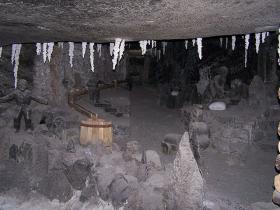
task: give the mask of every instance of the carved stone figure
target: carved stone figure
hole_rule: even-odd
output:
[[[90,79],[87,84],[88,89],[89,93],[89,97],[91,101],[93,104],[97,104],[99,103],[100,95],[100,91],[99,87],[100,81],[98,81],[97,77],[94,77]]]
[[[249,97],[248,86],[245,84],[239,79],[233,79],[235,80],[231,81],[231,90],[229,94],[230,100],[231,103],[234,104],[239,103],[241,99],[247,99]]]
[[[47,101],[41,98],[33,96],[30,90],[27,89],[27,81],[23,79],[20,79],[18,83],[18,87],[14,91],[9,94],[5,96],[0,98],[0,103],[7,102],[14,100],[15,100],[18,107],[17,115],[14,119],[14,127],[17,133],[19,131],[20,127],[21,118],[24,117],[26,130],[30,130],[32,129],[31,110],[30,105],[32,100],[38,102],[38,103],[47,105],[48,103]]]
[[[228,72],[228,68],[224,66],[223,66],[218,69],[219,73],[219,74],[214,77],[210,82],[204,94],[204,99],[208,102],[210,102],[216,99],[222,99],[224,98],[226,93],[225,88],[226,81]]]

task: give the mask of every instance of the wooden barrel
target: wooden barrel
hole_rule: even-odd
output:
[[[112,144],[112,123],[110,122],[106,122],[105,120],[96,118],[88,118],[90,119],[81,122],[80,127],[80,144],[84,145],[91,144],[95,144],[99,142],[100,144],[100,142],[106,146],[111,146]]]

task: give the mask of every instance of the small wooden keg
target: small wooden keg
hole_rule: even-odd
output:
[[[111,146],[112,144],[112,123],[110,122],[106,122],[105,120],[96,118],[88,118],[90,119],[81,122],[80,127],[80,144],[84,145],[91,144],[95,144],[99,142],[100,142],[106,146]]]

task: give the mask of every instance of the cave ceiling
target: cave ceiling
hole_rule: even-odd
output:
[[[280,0],[20,0],[0,0],[0,45],[4,45],[14,43],[25,43],[59,41],[74,41],[79,42],[83,41],[92,42],[110,42],[116,38],[122,38],[129,41],[148,40],[158,40],[187,39],[191,38],[253,33],[263,31],[275,30],[279,27],[280,13]]]

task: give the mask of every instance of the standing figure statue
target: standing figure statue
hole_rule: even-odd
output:
[[[31,91],[27,89],[28,85],[27,86],[27,81],[23,79],[20,79],[18,83],[17,89],[5,96],[0,98],[0,103],[2,103],[10,101],[15,100],[18,107],[18,111],[16,116],[14,119],[14,127],[16,132],[20,131],[21,118],[24,117],[25,123],[25,129],[29,131],[33,130],[32,129],[31,110],[30,105],[32,100],[37,102],[38,103],[47,105],[48,103],[47,101],[41,98],[32,96]]]
[[[216,75],[210,82],[204,93],[204,100],[206,100],[206,102],[211,102],[215,100],[217,100],[224,99],[224,98],[227,93],[225,90],[225,86],[228,73],[228,68],[224,66],[223,66],[218,69],[219,70],[219,74]]]
[[[89,92],[89,96],[90,100],[93,104],[94,105],[99,103],[100,96],[100,92],[99,85],[103,83],[101,81],[96,78],[98,77],[94,77],[90,79],[87,83],[88,90]]]

